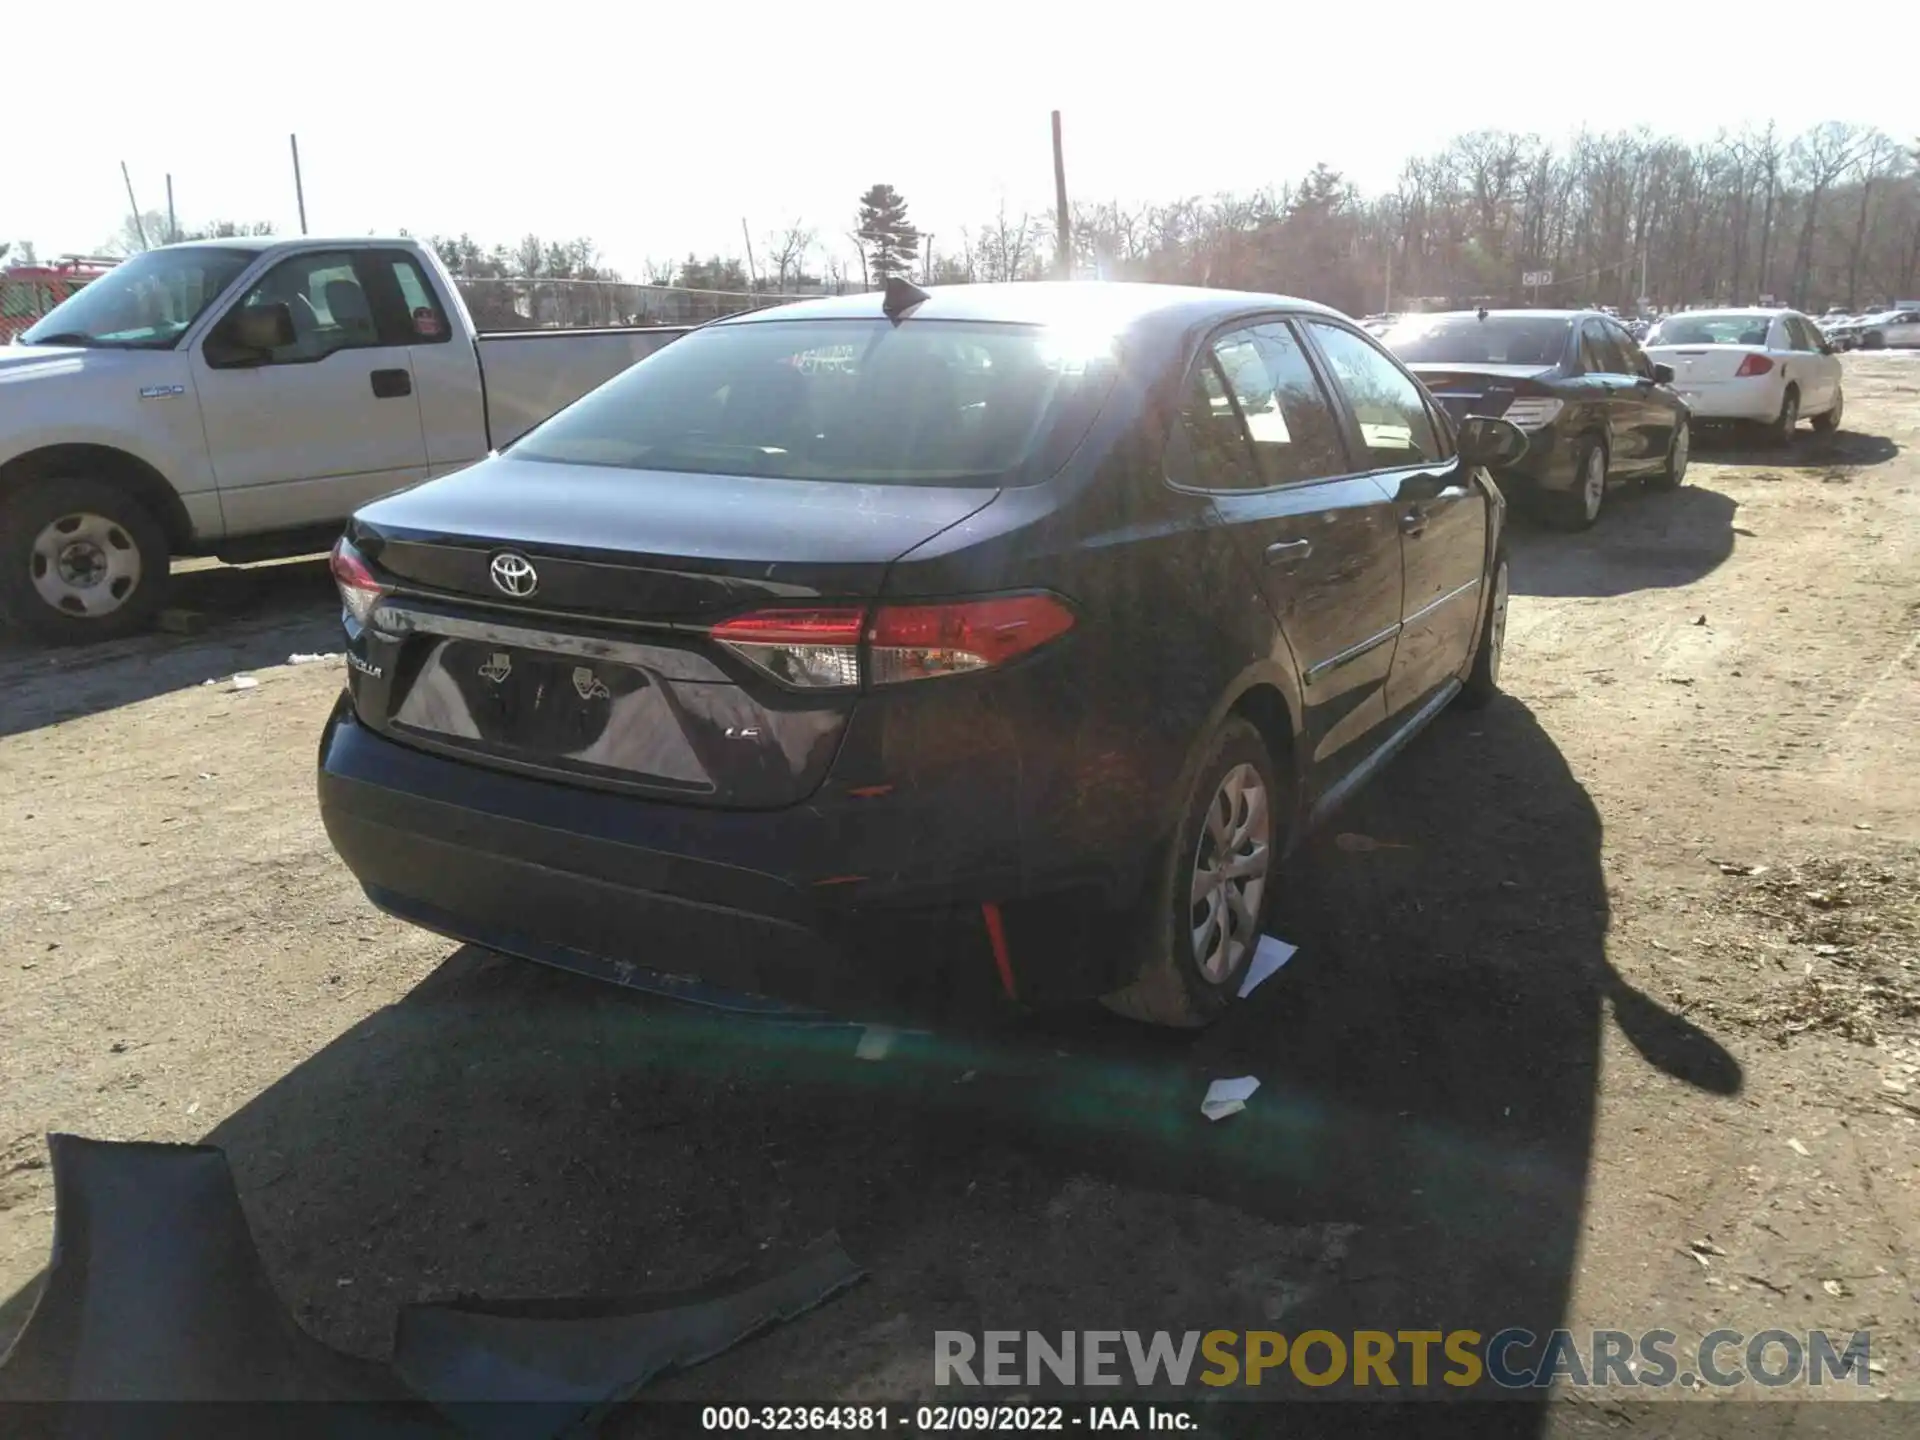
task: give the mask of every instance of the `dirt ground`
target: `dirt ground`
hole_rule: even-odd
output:
[[[1622,495],[1586,536],[1518,530],[1505,697],[1487,712],[1444,716],[1334,828],[1386,846],[1321,837],[1293,867],[1277,927],[1301,953],[1215,1031],[1168,1038],[1090,1012],[907,1033],[881,1061],[855,1059],[856,1028],[781,1025],[688,1008],[453,946],[376,914],[329,850],[312,802],[315,738],[341,682],[337,659],[289,666],[289,655],[339,649],[328,581],[317,562],[183,575],[181,603],[210,617],[206,630],[63,654],[0,652],[0,1344],[24,1322],[52,1234],[45,1131],[225,1146],[275,1285],[318,1337],[368,1356],[386,1354],[398,1304],[450,1295],[619,1294],[695,1283],[835,1230],[869,1274],[862,1286],[652,1393],[729,1400],[930,1397],[935,1329],[1387,1328],[1872,1329],[1876,1391],[1920,1399],[1920,1170],[1920,355],[1847,356],[1847,429],[1782,452],[1704,447],[1682,492]],[[1198,1113],[1208,1079],[1246,1073],[1264,1082],[1245,1113],[1212,1127]]]

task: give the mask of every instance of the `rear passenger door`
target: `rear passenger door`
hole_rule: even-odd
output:
[[[1394,498],[1350,457],[1343,421],[1291,323],[1277,318],[1219,332],[1202,349],[1189,375],[1186,400],[1167,449],[1167,479],[1178,488],[1203,490],[1289,644],[1302,687],[1309,784],[1319,795],[1372,750],[1368,741],[1387,719],[1386,689],[1401,612],[1401,567]]]
[[[1605,324],[1595,316],[1580,321],[1580,357],[1589,384],[1602,392],[1608,442],[1609,469],[1615,473],[1629,473],[1648,464],[1648,444],[1638,425],[1640,399],[1636,388],[1639,377],[1631,373],[1628,359],[1608,333]]]
[[[1371,479],[1394,498],[1393,522],[1403,545],[1404,596],[1401,629],[1384,697],[1389,714],[1408,713],[1435,697],[1464,668],[1476,638],[1487,549],[1488,498],[1477,477],[1457,460],[1449,434],[1421,387],[1401,365],[1369,338],[1342,324],[1315,319],[1304,326],[1324,357],[1351,427],[1350,439]]]
[[[1622,411],[1621,422],[1633,431],[1632,449],[1636,462],[1650,470],[1663,465],[1671,448],[1678,412],[1670,397],[1657,390],[1651,360],[1623,326],[1612,320],[1601,321],[1601,328],[1611,350],[1617,354],[1630,386],[1621,392]]]

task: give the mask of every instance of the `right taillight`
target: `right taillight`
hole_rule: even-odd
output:
[[[881,604],[869,611],[851,607],[771,609],[734,617],[710,627],[711,637],[784,684],[805,689],[852,689],[863,683],[878,687],[977,671],[1006,663],[1066,633],[1074,624],[1074,614],[1062,601],[1043,593],[936,602]]]
[[[384,595],[384,591],[365,560],[343,535],[330,554],[330,571],[339,591],[345,611],[361,626],[367,624],[375,608]]]
[[[1766,355],[1755,353],[1744,357],[1735,372],[1735,378],[1749,378],[1768,374],[1774,367],[1774,361]]]

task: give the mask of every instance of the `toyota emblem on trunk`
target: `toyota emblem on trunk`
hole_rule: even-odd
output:
[[[539,577],[532,564],[523,556],[513,552],[503,552],[492,557],[490,571],[493,582],[500,591],[514,598],[527,598],[535,593]]]

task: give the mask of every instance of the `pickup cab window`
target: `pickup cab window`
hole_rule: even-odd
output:
[[[403,344],[430,344],[447,342],[451,337],[451,330],[444,312],[416,261],[405,254],[383,252],[383,258],[399,291],[402,305],[406,313],[406,333]]]
[[[275,266],[246,294],[227,318],[230,322],[243,311],[257,312],[264,307],[284,306],[291,321],[291,342],[273,345],[247,344],[244,362],[229,361],[223,351],[232,346],[228,338],[216,332],[207,345],[208,363],[217,367],[232,363],[279,365],[313,363],[341,350],[378,347],[384,344],[374,310],[350,252],[324,251],[294,256]]]

